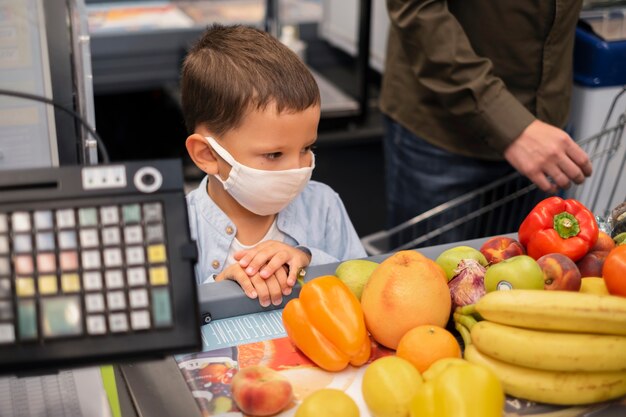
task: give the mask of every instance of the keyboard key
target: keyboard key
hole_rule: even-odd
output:
[[[75,251],[66,251],[59,254],[59,262],[61,271],[74,271],[78,270],[78,253]]]
[[[128,319],[126,313],[113,313],[109,315],[109,325],[110,331],[115,333],[120,332],[128,332]]]
[[[102,230],[102,241],[103,245],[108,246],[121,245],[121,235],[119,227],[107,227]]]
[[[97,229],[81,229],[79,233],[81,246],[83,248],[93,248],[99,246],[99,242],[98,233]]]
[[[100,252],[96,250],[88,250],[82,252],[81,256],[82,264],[85,269],[97,269],[101,267]]]
[[[57,276],[53,275],[46,275],[38,277],[38,289],[40,294],[45,295],[49,295],[56,294],[58,291]]]
[[[4,235],[0,235],[0,254],[8,254],[9,252],[9,243],[8,236]]]
[[[144,330],[150,328],[150,316],[148,310],[140,310],[136,311],[131,311],[131,326],[133,330]]]
[[[122,212],[123,220],[124,224],[137,223],[141,222],[141,213],[139,204],[131,204],[122,206]]]
[[[61,277],[61,286],[64,293],[72,293],[79,292],[81,287],[80,284],[80,278],[78,274],[63,274]]]
[[[166,252],[166,248],[164,244],[159,244],[155,245],[149,245],[147,249],[148,257],[148,262],[152,264],[165,262],[167,259]]]
[[[104,263],[105,267],[117,267],[122,266],[123,261],[122,256],[122,252],[120,248],[106,248],[103,253]]]
[[[56,211],[56,220],[58,229],[67,228],[71,228],[75,227],[75,215],[73,209],[65,209]]]
[[[13,324],[7,323],[0,323],[0,344],[11,344],[15,342],[15,329]]]
[[[166,327],[172,325],[172,312],[169,292],[167,288],[154,288],[151,290],[152,294],[152,313],[154,325],[156,327]]]
[[[137,244],[141,244],[143,241],[143,234],[142,229],[140,225],[133,225],[124,227],[124,240],[127,245]]]
[[[147,276],[146,271],[144,267],[135,267],[127,269],[127,278],[129,286],[144,286],[147,282]]]
[[[37,260],[37,268],[39,273],[52,273],[56,272],[56,259],[54,253],[39,253],[36,258]]]
[[[32,274],[34,269],[34,265],[32,256],[28,255],[20,255],[15,257],[14,261],[15,263],[15,269],[17,274],[26,275]],[[0,265],[0,268],[2,268],[2,265]]]
[[[87,333],[91,335],[101,335],[106,334],[106,321],[104,315],[88,315],[86,321]]]
[[[15,279],[16,289],[16,293],[17,297],[30,297],[35,295],[35,285],[34,281],[32,277],[19,277]]]
[[[0,298],[12,298],[11,283],[11,281],[7,278],[0,278]]]
[[[99,312],[104,312],[105,308],[104,295],[101,293],[94,293],[90,294],[85,294],[85,307],[86,311],[90,313]]]
[[[100,208],[100,213],[101,221],[103,225],[110,225],[119,223],[119,214],[117,206],[106,206]]]
[[[28,212],[14,212],[12,215],[12,228],[14,232],[30,232],[32,227],[31,228],[31,223],[30,216]]]
[[[83,285],[84,289],[88,291],[101,290],[102,288],[102,277],[100,271],[88,271],[83,274]]]
[[[46,251],[55,249],[55,243],[54,234],[50,232],[41,232],[36,234],[36,246],[39,251]]]
[[[35,300],[29,299],[31,300],[21,300],[18,302],[17,309],[18,320],[17,321],[19,338],[22,340],[29,340],[36,339],[38,335],[37,322],[37,318]]]
[[[167,267],[163,266],[159,267],[151,267],[149,272],[150,278],[150,284],[154,286],[163,285],[167,285],[169,281]]]
[[[13,240],[13,248],[14,252],[19,253],[31,253],[33,250],[31,234],[15,234]]]
[[[156,243],[163,242],[165,239],[164,232],[162,224],[155,224],[146,226],[145,231],[146,239],[145,239],[147,243]]]
[[[135,289],[129,291],[129,299],[130,307],[134,309],[140,308],[144,308],[148,307],[148,294],[145,288]]]
[[[144,204],[143,208],[144,220],[147,223],[157,222],[161,222],[163,218],[162,214],[162,210],[161,203],[157,202],[153,203],[148,203]]]
[[[0,276],[6,276],[11,275],[11,270],[10,265],[9,258],[0,256]],[[28,273],[32,273],[32,259],[31,261],[31,272]]]
[[[126,308],[126,302],[125,295],[123,291],[115,291],[107,293],[107,304],[110,311],[118,310],[122,310]]]
[[[141,246],[136,246],[132,247],[126,247],[126,261],[127,265],[137,265],[145,263],[145,259],[144,248]]]
[[[53,221],[53,216],[51,211],[46,210],[44,211],[36,211],[34,214],[34,218],[35,228],[38,230],[50,230],[54,228]]]
[[[0,300],[0,321],[12,321],[13,319],[13,302],[10,300]]]
[[[97,219],[97,212],[96,208],[82,208],[78,210],[79,222],[80,226],[85,227],[92,226],[96,226],[98,222]]]
[[[107,289],[118,289],[124,287],[124,278],[122,270],[106,270],[105,273],[105,281]]]
[[[59,248],[63,249],[77,249],[77,238],[75,230],[65,230],[67,231],[62,231],[58,233]]]
[[[74,336],[83,334],[81,305],[79,296],[63,296],[59,297],[42,298],[40,301],[41,311],[41,327],[44,338],[53,338],[69,336]]]

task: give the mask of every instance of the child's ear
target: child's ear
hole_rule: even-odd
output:
[[[195,133],[188,137],[185,144],[189,155],[197,167],[208,174],[214,175],[218,173],[218,169],[217,160],[206,140],[202,135]]]

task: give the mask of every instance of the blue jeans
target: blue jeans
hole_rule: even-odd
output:
[[[432,145],[409,131],[389,117],[384,116],[386,134],[384,142],[388,224],[389,228],[412,218],[432,208],[483,186],[514,172],[514,168],[507,161],[488,161],[455,154]],[[483,216],[447,232],[445,239],[429,242],[429,244],[443,243],[514,231],[537,199],[533,200],[522,207],[501,209],[497,214],[501,214],[509,223],[509,227],[487,226],[489,219]],[[402,241],[407,240],[453,221],[460,217],[466,216],[489,203],[515,191],[509,187],[476,198],[464,205],[435,216],[428,222],[419,222],[422,229],[413,231],[412,236],[396,237]],[[520,188],[530,183],[524,178],[519,178],[520,185],[515,184],[513,188]],[[511,216],[517,217],[509,222]],[[494,213],[487,213],[493,218]]]

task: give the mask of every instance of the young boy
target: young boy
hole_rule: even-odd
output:
[[[187,199],[192,237],[196,240],[200,254],[196,269],[199,284],[227,279],[237,281],[250,298],[258,298],[261,305],[281,304],[283,295],[289,295],[298,275],[306,266],[364,257],[365,252],[339,197],[329,186],[310,180],[315,163],[312,148],[316,140],[320,113],[319,89],[310,72],[294,53],[267,33],[249,27],[216,25],[208,29],[187,55],[182,70],[182,106],[186,125],[191,134],[185,142],[192,161],[207,175],[197,189],[188,194]]]

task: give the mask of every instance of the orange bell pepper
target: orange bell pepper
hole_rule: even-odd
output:
[[[282,318],[287,334],[294,344],[310,359],[321,368],[328,371],[339,371],[346,368],[348,364],[359,366],[365,363],[369,358],[371,350],[371,343],[365,325],[364,317],[359,301],[346,285],[337,277],[328,275],[315,278],[303,285],[299,297],[288,302],[283,311]]]

